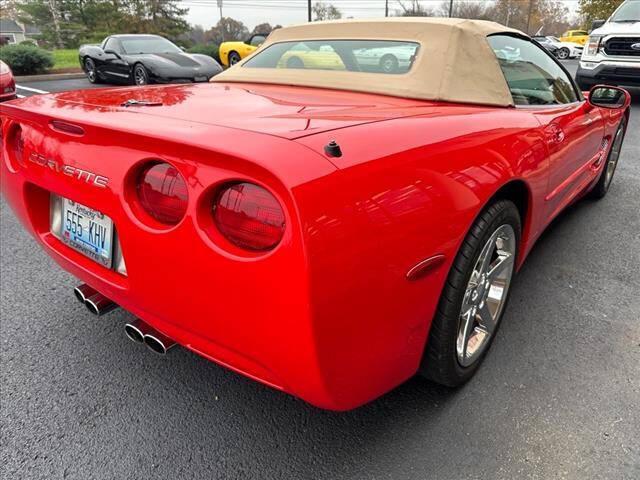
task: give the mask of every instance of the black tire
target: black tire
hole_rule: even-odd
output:
[[[495,321],[495,327],[484,348],[473,363],[463,367],[459,361],[456,347],[458,334],[461,321],[462,306],[470,279],[484,246],[498,229],[506,225],[511,227],[515,235],[515,250],[513,258],[514,264],[519,252],[521,231],[521,221],[518,209],[513,202],[506,200],[498,200],[487,207],[477,218],[462,245],[453,263],[443,290],[430,330],[419,373],[426,378],[446,386],[455,387],[464,383],[472,377],[482,362],[494,338],[507,305],[511,287],[507,291],[503,305]],[[510,274],[510,285],[515,275],[515,267]]]
[[[618,164],[621,150],[626,132],[627,120],[624,116],[612,140],[612,144],[598,181],[591,191],[591,197],[598,200],[604,198],[609,190]]]
[[[96,68],[95,63],[92,59],[87,57],[83,60],[83,65],[85,73],[89,82],[93,84],[97,84],[102,83]]]
[[[569,58],[570,56],[570,51],[568,48],[564,47],[563,47],[559,49],[557,53],[557,58],[559,58],[561,60],[565,60]]]
[[[133,84],[140,86],[147,85],[151,83],[149,74],[146,68],[140,63],[133,66],[132,75]]]
[[[289,69],[304,69],[304,62],[299,57],[295,56],[288,58],[286,62],[286,67]]]
[[[382,71],[386,73],[394,73],[398,71],[399,64],[397,59],[394,55],[390,54],[385,54],[380,60],[379,65]]]
[[[229,67],[230,66],[232,66],[241,61],[241,56],[235,51],[231,51],[228,56]]]

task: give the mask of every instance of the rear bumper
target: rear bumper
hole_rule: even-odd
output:
[[[255,165],[245,165],[238,173],[239,160],[216,166],[173,157],[178,152],[154,142],[157,150],[166,152],[166,156],[191,182],[189,209],[182,223],[167,231],[155,231],[139,222],[125,203],[121,185],[126,181],[128,167],[150,154],[131,149],[142,140],[122,141],[119,162],[113,162],[113,154],[106,145],[100,146],[87,128],[86,148],[79,156],[75,142],[64,144],[50,131],[45,143],[33,146],[41,138],[40,131],[25,133],[25,156],[36,151],[54,159],[86,166],[86,151],[109,179],[109,188],[97,189],[28,160],[17,166],[4,148],[0,164],[2,193],[22,224],[61,267],[181,345],[209,359],[272,387],[292,394],[322,408],[337,410],[353,408],[374,397],[343,395],[327,387],[318,355],[331,356],[332,343],[321,345],[314,333],[315,316],[311,309],[307,265],[294,205],[287,188]],[[233,178],[246,177],[267,185],[281,198],[289,215],[287,221],[289,227],[281,244],[273,251],[259,258],[241,258],[215,245],[199,226],[198,200],[208,187],[229,178],[229,169],[235,170]],[[113,220],[127,266],[127,277],[106,268],[67,246],[49,231],[49,206],[51,192],[104,212]],[[294,152],[298,161],[306,156],[307,170],[314,170],[308,149],[274,137],[253,138],[257,149],[268,148],[275,156]],[[219,137],[246,136],[247,132],[211,131]],[[334,171],[324,159],[316,157],[320,170]],[[183,159],[189,157],[188,148],[176,145]],[[236,141],[248,151],[246,139]],[[357,372],[349,372],[355,385]]]
[[[640,86],[640,61],[631,62],[605,61],[598,63],[594,66],[594,62],[585,62],[581,61],[576,74],[576,80],[579,86],[584,89],[588,89],[597,84],[607,84],[619,86]]]

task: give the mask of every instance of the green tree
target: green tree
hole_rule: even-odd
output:
[[[599,19],[606,20],[624,0],[579,0],[579,6],[578,10],[581,16],[583,27],[589,29],[593,21]]]
[[[162,35],[174,40],[190,28],[184,17],[189,9],[181,7],[179,0],[20,0],[16,5],[20,20],[39,26],[43,33],[43,40],[51,46],[72,48],[83,42],[100,40],[109,34],[124,33],[150,33]]]

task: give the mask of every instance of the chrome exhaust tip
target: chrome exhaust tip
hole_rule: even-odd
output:
[[[85,304],[86,300],[97,293],[97,291],[91,287],[86,284],[82,284],[74,288],[74,294],[80,303]]]
[[[93,314],[97,316],[101,316],[113,310],[119,306],[97,291],[96,293],[85,299],[84,303],[88,310]]]
[[[145,334],[148,330],[148,326],[140,319],[136,319],[135,321],[125,324],[125,333],[130,340],[136,343],[140,344],[144,343],[144,338]]]
[[[168,351],[170,349],[176,345],[175,341],[157,331],[153,331],[144,335],[144,342],[149,349],[156,353],[161,355],[165,355]]]

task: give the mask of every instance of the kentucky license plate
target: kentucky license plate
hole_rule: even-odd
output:
[[[110,268],[112,263],[113,229],[113,222],[109,217],[100,212],[65,198],[63,201],[61,238],[66,244],[106,267]]]

